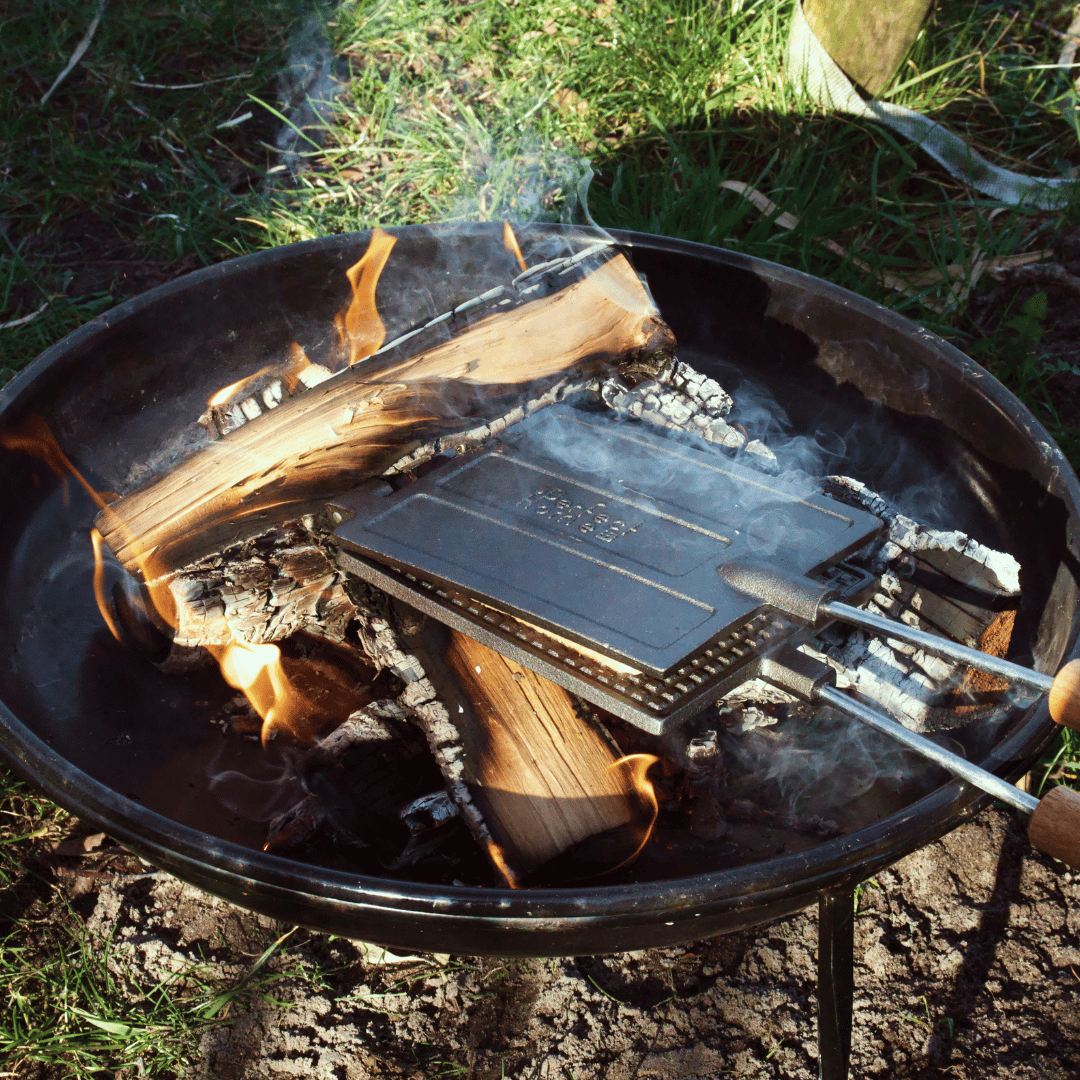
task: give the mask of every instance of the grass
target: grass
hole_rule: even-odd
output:
[[[299,0],[178,0],[169,6],[110,0],[85,55],[43,106],[40,101],[90,26],[94,5],[15,0],[0,13],[0,325],[0,358],[0,382],[68,332],[133,292],[238,252],[369,226],[446,219],[582,219],[582,197],[598,223],[718,244],[805,270],[879,301],[948,337],[980,359],[1042,417],[1078,466],[1078,433],[1061,419],[1050,381],[1077,368],[1068,358],[1046,356],[1047,296],[1036,291],[988,322],[975,317],[966,295],[980,263],[1044,249],[1055,231],[1080,224],[1077,205],[1057,216],[1012,209],[964,189],[908,144],[878,125],[824,113],[785,82],[781,59],[792,0],[670,0],[665,4],[520,0],[348,0],[334,11],[329,29],[345,86],[326,131],[297,133],[302,168],[290,184],[271,148],[286,112],[274,89],[290,29],[313,8]],[[45,854],[73,823],[9,776],[0,786],[0,908],[9,931],[0,944],[0,990],[13,1003],[0,1023],[0,1062],[17,1076],[92,1076],[142,1066],[148,1076],[180,1073],[207,1025],[222,1022],[233,1001],[271,992],[265,960],[235,986],[212,985],[195,967],[176,983],[143,985],[107,954],[89,946],[82,918],[61,902]],[[1067,108],[1068,77],[1053,66],[1073,4],[941,0],[885,98],[940,118],[996,163],[1034,175],[1055,176],[1080,164],[1080,139]],[[1080,774],[1080,740],[1071,734],[1044,762],[1042,782],[1074,782]],[[775,204],[763,214],[732,185],[751,185]]]
[[[209,964],[196,962],[155,982],[126,961],[110,944],[90,935],[80,919],[60,900],[45,926],[39,928],[46,941],[35,940],[20,927],[0,942],[0,993],[10,1006],[0,1017],[0,1059],[17,1077],[33,1066],[67,1080],[88,1080],[107,1070],[134,1068],[139,1076],[176,1076],[193,1063],[201,1034],[228,1015],[230,1007],[243,1007],[254,997],[271,998],[275,983],[301,975],[295,963],[269,972],[266,967],[295,929],[273,941],[238,980],[224,985]]]
[[[187,268],[221,259],[255,239],[256,228],[237,222],[238,212],[271,163],[263,142],[273,143],[277,120],[251,101],[251,93],[271,97],[288,29],[300,9],[299,0],[238,1],[186,0],[170,5],[147,5],[136,0],[110,0],[83,59],[43,105],[40,101],[90,26],[94,7],[49,0],[17,0],[4,6],[0,25],[0,323],[23,318],[43,307],[42,314],[21,326],[0,330],[0,365],[9,372],[17,370],[50,343],[113,304],[126,293],[164,280],[173,266]]]

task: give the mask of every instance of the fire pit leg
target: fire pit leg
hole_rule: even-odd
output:
[[[853,1000],[854,891],[848,887],[823,892],[819,899],[819,936],[818,977],[819,1026],[819,1080],[848,1080],[851,1043]]]

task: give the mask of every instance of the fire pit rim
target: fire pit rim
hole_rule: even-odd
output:
[[[645,884],[517,891],[404,882],[324,869],[212,838],[123,796],[66,761],[0,702],[0,750],[19,774],[80,817],[91,820],[125,844],[227,898],[258,909],[263,896],[295,896],[356,915],[372,910],[433,919],[439,934],[446,920],[489,919],[552,933],[585,922],[616,920],[623,926],[654,921],[659,913],[674,919],[671,942],[718,931],[708,917],[720,911],[779,898],[796,911],[821,891],[865,876],[944,834],[990,799],[954,780],[878,823],[844,837],[819,844],[806,853],[782,856],[739,868]],[[110,310],[51,346],[0,392],[0,412],[8,409],[33,388],[41,375],[99,334],[162,299],[225,275],[320,251],[360,246],[369,234],[359,233],[307,241],[233,259],[159,286]],[[810,275],[746,255],[683,240],[617,231],[615,238],[629,247],[695,256],[749,272],[765,280],[789,283],[908,335],[912,323],[879,304]],[[1044,428],[1004,387],[943,339],[919,328],[922,344],[967,378],[979,379],[983,396],[1024,426],[1032,439],[1043,445],[1048,490],[1064,492],[1080,507],[1080,484]],[[983,766],[1004,775],[1016,774],[1051,738],[1056,729],[1043,702],[1017,721],[1017,728],[982,761]],[[487,231],[495,226],[411,226],[387,231],[412,236]],[[1070,637],[1069,656],[1080,655],[1075,629]],[[212,851],[217,863],[207,864],[207,852]]]
[[[806,852],[782,856],[737,868],[659,882],[520,890],[436,885],[372,877],[314,866],[213,838],[127,798],[67,762],[0,703],[0,749],[16,772],[81,819],[93,822],[115,839],[182,878],[200,877],[202,887],[258,911],[258,893],[319,900],[336,914],[361,914],[368,909],[440,919],[494,918],[505,926],[558,922],[559,929],[570,929],[577,920],[618,919],[647,922],[659,915],[706,918],[751,902],[788,902],[792,911],[806,905],[821,891],[860,880],[957,827],[959,818],[973,815],[992,799],[956,779],[886,818],[849,835],[821,843]],[[1026,722],[982,761],[984,767],[1012,780],[1024,769],[1021,763],[1040,750],[1055,727],[1047,716],[1047,724],[1034,732]],[[685,940],[688,931],[706,931],[693,921],[671,940]],[[221,861],[210,865],[219,873],[206,876],[208,852]]]

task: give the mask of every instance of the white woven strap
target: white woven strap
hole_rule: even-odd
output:
[[[979,155],[959,137],[926,116],[901,106],[875,100],[864,101],[809,26],[799,1],[795,7],[785,60],[788,78],[794,86],[802,88],[816,102],[841,111],[881,122],[917,144],[955,178],[993,198],[1014,205],[1022,204],[1040,210],[1063,209],[1080,186],[1080,180],[1033,178],[995,166]]]

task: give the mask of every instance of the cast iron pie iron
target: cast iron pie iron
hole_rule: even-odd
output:
[[[632,425],[564,406],[539,412],[481,450],[459,456],[395,492],[354,491],[333,505],[345,520],[336,530],[342,568],[625,720],[658,735],[675,727],[751,677],[763,678],[804,700],[831,705],[882,731],[996,797],[1034,816],[1029,831],[1035,845],[1078,866],[1072,839],[1080,830],[1080,794],[1057,787],[1042,802],[836,689],[833,669],[796,649],[830,621],[846,621],[1048,693],[1055,721],[1080,729],[1080,660],[1068,664],[1055,678],[861,610],[849,603],[874,585],[872,577],[844,560],[881,532],[879,518],[818,493],[809,482],[773,476]]]

